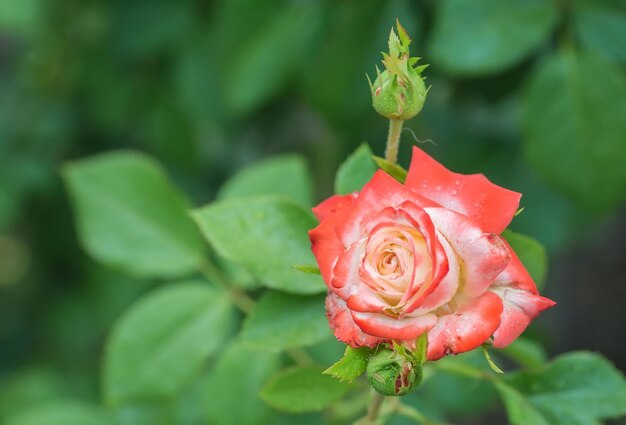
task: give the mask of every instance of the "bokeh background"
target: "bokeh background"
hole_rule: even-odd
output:
[[[482,0],[478,1],[270,0],[0,0],[0,423],[28,404],[69,393],[85,399],[98,398],[98,372],[103,340],[115,319],[131,302],[159,282],[136,279],[96,264],[79,248],[68,200],[58,172],[64,161],[118,148],[141,150],[157,158],[199,206],[211,200],[220,184],[245,165],[280,152],[303,153],[316,179],[318,199],[331,194],[335,170],[344,158],[364,141],[382,155],[388,123],[373,111],[365,73],[372,74],[397,16],[413,37],[412,51],[431,66],[424,72],[432,86],[424,111],[406,125],[414,132],[403,132],[402,164],[408,165],[410,145],[416,143],[454,171],[484,173],[493,181],[523,193],[523,210],[511,227],[544,243],[551,259],[546,294],[560,304],[542,316],[531,332],[544,342],[551,355],[579,348],[600,352],[626,371],[626,218],[623,213],[626,191],[626,2],[619,0]]]

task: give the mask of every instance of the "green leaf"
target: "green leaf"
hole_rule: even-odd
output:
[[[508,418],[512,425],[550,425],[550,424],[543,415],[532,406],[524,396],[514,388],[501,381],[495,381],[495,386],[505,405]]]
[[[372,352],[372,349],[365,347],[354,348],[347,346],[343,357],[322,373],[333,376],[343,382],[344,381],[351,382],[363,374],[367,368],[368,359]]]
[[[535,282],[539,290],[544,290],[548,266],[548,256],[545,247],[536,240],[530,237],[507,229],[501,234],[511,246],[519,258],[522,263],[526,268]]]
[[[297,270],[302,272],[305,273],[312,274],[321,275],[321,272],[319,268],[320,267],[308,265],[294,265],[293,267]]]
[[[99,407],[76,401],[59,401],[32,407],[17,415],[5,425],[111,425],[111,419],[107,413]]]
[[[242,170],[225,183],[218,193],[218,199],[224,199],[241,198],[259,195],[283,195],[305,207],[310,207],[313,202],[312,198],[313,184],[305,162],[300,156],[289,156],[277,157],[262,161]]]
[[[0,0],[0,27],[8,34],[15,32],[21,35],[31,36],[36,34],[36,28],[41,22],[45,3],[40,0],[22,0],[18,2],[10,0]]]
[[[311,252],[307,231],[316,226],[317,222],[309,211],[286,199],[274,197],[262,197],[264,198],[237,199],[220,201],[194,211],[193,216],[206,238],[220,255],[231,261],[244,265],[268,287],[294,293],[306,294],[323,292],[326,288],[320,276],[305,274],[292,267],[297,264],[314,264],[315,260]]]
[[[373,159],[378,167],[397,180],[401,183],[405,182],[407,174],[407,170],[397,164],[392,163],[381,157],[376,156],[372,156]]]
[[[254,308],[244,321],[241,336],[242,340],[274,352],[278,352],[287,348],[312,345],[329,337],[330,332],[327,320],[325,316],[324,296],[311,296],[293,295],[271,291],[266,294],[256,303]]]
[[[106,347],[104,362],[104,393],[106,401],[114,405],[122,402],[174,396],[182,390],[201,368],[211,354],[220,347],[230,330],[233,317],[230,303],[225,294],[214,289],[203,283],[188,282],[175,284],[158,289],[134,304],[116,323]]]
[[[480,75],[496,73],[518,63],[547,41],[558,20],[556,4],[549,0],[484,0],[469,2],[462,0],[445,0],[440,2],[430,42],[433,62],[451,73],[467,75]]]
[[[160,166],[147,156],[131,152],[115,152],[73,162],[63,168],[63,174],[75,211],[79,237],[85,250],[97,261],[141,275],[157,277],[169,277],[194,271],[202,260],[206,251],[201,238],[187,212],[189,204],[182,194],[173,186]]]
[[[574,0],[573,5],[574,27],[582,45],[591,51],[605,55],[610,58],[620,61],[626,61],[626,49],[624,49],[624,40],[626,40],[626,4],[620,0]]]
[[[622,71],[606,60],[596,57],[566,51],[551,57],[542,64],[531,80],[525,97],[524,118],[527,139],[525,147],[526,155],[531,163],[549,183],[594,210],[606,210],[618,204],[626,193],[626,151],[623,147],[623,136],[626,132],[626,79]]]
[[[225,349],[206,382],[203,397],[206,415],[206,422],[212,424],[234,425],[247,424],[254,425],[266,423],[271,412],[267,405],[261,401],[258,394],[264,383],[280,366],[280,356],[264,351],[255,350],[240,342],[235,342]]]
[[[351,389],[350,385],[338,381],[327,375],[323,375],[323,369],[316,366],[309,367],[296,367],[284,370],[273,376],[267,383],[260,394],[262,399],[271,406],[284,412],[297,413],[320,411],[338,401]]]
[[[522,394],[528,401],[533,406],[547,418],[550,424],[565,424],[559,418],[570,417],[579,420],[587,418],[589,423],[596,420],[618,417],[626,414],[626,381],[621,372],[599,354],[584,352],[574,352],[557,357],[554,361],[540,369],[515,373],[506,376],[506,382]]]
[[[370,148],[367,144],[363,144],[345,160],[339,168],[336,176],[335,185],[335,192],[338,194],[346,194],[360,190],[370,180],[378,168],[372,159],[372,153]]]
[[[519,337],[518,339],[508,346],[502,349],[497,349],[498,352],[521,365],[522,367],[531,369],[543,366],[547,360],[547,354],[541,345],[537,342],[524,337]]]

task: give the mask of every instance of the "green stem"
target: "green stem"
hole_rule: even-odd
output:
[[[247,295],[244,291],[231,285],[228,280],[216,266],[211,261],[205,260],[200,267],[200,271],[207,280],[219,286],[226,291],[227,291],[236,307],[246,314],[250,312],[254,306],[254,300]]]
[[[400,137],[401,132],[404,121],[402,120],[398,120],[390,119],[390,122],[388,135],[385,154],[385,159],[391,163],[395,164],[397,161],[399,147]]]
[[[374,392],[368,408],[366,419],[366,423],[374,425],[378,419],[381,407],[386,397],[377,392]]]
[[[434,421],[428,418],[423,414],[413,407],[411,406],[400,403],[395,407],[396,413],[407,418],[412,419],[421,424],[426,425],[447,425],[447,424],[439,422]]]

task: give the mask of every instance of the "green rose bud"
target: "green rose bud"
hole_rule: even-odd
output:
[[[406,394],[413,390],[421,383],[423,376],[422,364],[417,363],[414,358],[403,351],[396,351],[385,348],[378,351],[370,358],[367,368],[367,377],[370,384],[377,392],[387,396],[401,396]]]
[[[386,118],[397,120],[408,120],[420,112],[424,104],[428,90],[425,85],[421,73],[428,65],[415,66],[420,58],[415,57],[411,58],[409,54],[409,45],[411,41],[405,29],[397,21],[398,36],[392,28],[389,39],[389,54],[383,53],[383,62],[385,69],[382,73],[377,69],[377,77],[373,84],[368,78],[372,95],[374,109]]]

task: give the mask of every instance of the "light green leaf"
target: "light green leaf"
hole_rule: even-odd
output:
[[[376,156],[372,156],[372,157],[378,168],[382,169],[384,171],[392,177],[399,181],[400,183],[404,183],[406,179],[407,174],[407,170],[406,170],[397,164],[392,163],[381,157]]]
[[[218,193],[218,199],[224,199],[241,198],[260,195],[283,195],[305,207],[309,207],[313,204],[312,197],[313,184],[305,162],[300,156],[289,156],[277,157],[260,162],[242,170],[225,183]]]
[[[548,423],[561,425],[562,421],[556,421],[552,418],[570,417],[575,418],[588,418],[590,423],[596,420],[618,417],[626,414],[626,381],[621,372],[599,354],[584,352],[574,352],[557,357],[554,361],[540,369],[515,373],[506,376],[506,382],[527,398],[528,402],[550,419]]]
[[[160,166],[147,156],[131,152],[115,152],[73,162],[63,168],[63,174],[75,212],[79,237],[85,250],[97,261],[141,275],[157,277],[169,277],[193,271],[203,259],[205,248],[198,232],[188,215],[189,204],[182,194],[173,186]]]
[[[626,61],[626,50],[623,45],[626,38],[626,3],[621,0],[574,0],[573,5],[574,27],[582,45],[591,51],[603,54],[610,58],[620,61]]]
[[[156,290],[133,305],[117,322],[107,343],[104,361],[104,398],[111,404],[130,401],[174,396],[182,390],[200,369],[210,355],[219,348],[230,330],[233,319],[231,305],[225,294],[214,289],[203,283],[190,282],[173,284]]]
[[[540,291],[545,287],[545,282],[548,266],[548,256],[545,247],[536,240],[530,237],[507,229],[501,234],[511,246],[519,258],[522,263],[526,268],[535,282]]]
[[[538,368],[544,365],[547,360],[547,354],[541,345],[535,341],[524,337],[520,337],[506,348],[496,350],[498,352],[516,362],[526,369]]]
[[[273,352],[278,352],[286,348],[312,345],[329,337],[330,332],[324,309],[324,296],[313,296],[291,295],[278,292],[270,291],[259,300],[250,314],[246,317],[241,334],[241,340]]]
[[[244,265],[268,287],[294,293],[306,294],[323,292],[326,288],[321,277],[303,273],[292,267],[298,264],[314,264],[315,260],[311,252],[307,231],[316,226],[317,222],[309,211],[286,199],[273,197],[238,199],[220,201],[194,211],[193,216],[206,238],[220,255],[231,261]]]
[[[28,36],[36,34],[38,24],[40,24],[44,8],[41,6],[46,4],[39,0],[22,0],[18,1],[6,0],[0,0],[0,26],[5,33],[15,32],[19,34]]]
[[[44,404],[30,408],[15,416],[5,425],[111,425],[111,419],[107,413],[102,409],[96,406],[76,401],[58,401],[56,402]]]
[[[495,386],[505,405],[508,418],[512,425],[550,425],[546,418],[533,406],[528,401],[523,395],[514,388],[501,381],[495,381]]]
[[[368,359],[372,352],[372,349],[365,347],[354,348],[347,346],[343,357],[322,373],[333,376],[343,382],[344,381],[350,382],[362,375],[366,371],[367,367]]]
[[[339,168],[336,176],[335,185],[335,192],[338,194],[346,194],[360,190],[372,177],[376,171],[377,167],[372,158],[372,152],[370,148],[367,144],[363,144],[345,160]]]
[[[320,411],[341,399],[352,387],[348,384],[342,383],[331,377],[323,374],[323,369],[315,366],[309,367],[296,367],[284,370],[273,376],[264,387],[260,394],[262,399],[271,406],[284,412],[297,413]]]
[[[606,210],[618,204],[626,194],[626,151],[623,147],[623,137],[626,132],[626,79],[622,71],[609,62],[600,58],[572,52],[562,52],[546,60],[531,79],[525,98],[524,109],[524,120],[527,138],[525,147],[526,155],[531,163],[544,177],[551,184],[594,210]]]
[[[467,75],[481,75],[495,73],[517,64],[549,39],[550,34],[558,21],[556,4],[549,0],[482,0],[469,2],[464,0],[444,0],[439,3],[434,27],[430,42],[430,48],[434,63],[451,73]]]
[[[234,425],[247,424],[252,425],[265,424],[271,412],[267,405],[261,401],[258,394],[264,383],[274,371],[280,367],[280,356],[268,352],[256,350],[240,342],[235,342],[225,349],[206,382],[203,397],[207,423],[213,424]]]

